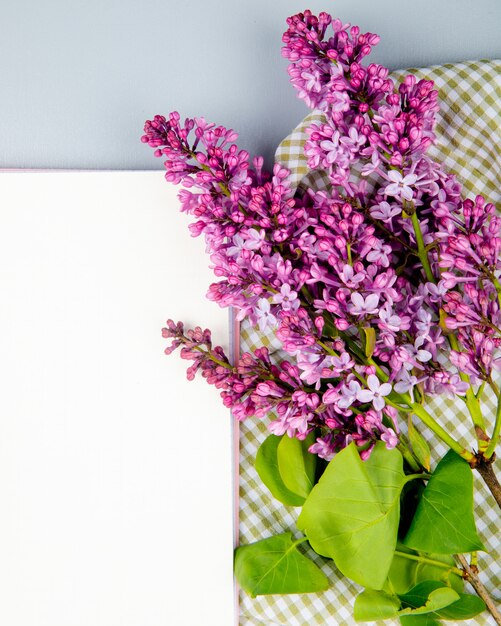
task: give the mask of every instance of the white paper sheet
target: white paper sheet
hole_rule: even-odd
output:
[[[0,173],[0,496],[0,623],[9,626],[222,626],[233,624],[232,559],[232,453],[230,416],[220,402],[218,391],[199,380],[189,384],[185,379],[186,365],[177,354],[166,357],[160,331],[167,317],[213,328],[216,339],[228,344],[228,313],[204,298],[212,278],[202,240],[189,237],[186,216],[179,214],[176,190],[165,182],[161,172]]]

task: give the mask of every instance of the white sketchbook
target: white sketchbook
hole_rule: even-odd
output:
[[[212,328],[217,341],[228,347],[228,311],[204,299],[208,286],[213,280],[202,240],[189,237],[187,217],[180,214],[176,191],[158,172],[4,172],[0,174],[0,375],[0,624],[11,626],[226,626],[234,623],[232,568],[232,420],[219,399],[219,392],[200,379],[190,384],[185,378],[186,363],[176,354],[165,356],[161,329],[167,317]]]

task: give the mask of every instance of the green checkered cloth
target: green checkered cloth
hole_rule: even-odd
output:
[[[501,123],[501,61],[480,61],[409,70],[419,78],[433,79],[440,93],[441,111],[438,115],[438,143],[428,151],[432,157],[443,162],[461,180],[469,194],[483,194],[499,206],[501,183],[500,129]],[[252,598],[240,590],[240,626],[294,626],[339,625],[354,626],[353,611],[354,600],[361,588],[339,574],[333,562],[318,556],[310,548],[308,554],[321,568],[331,581],[331,588],[324,593],[282,596],[278,595]],[[298,535],[295,523],[300,509],[285,506],[274,500],[257,475],[253,465],[257,449],[267,435],[266,421],[250,420],[240,426],[240,473],[239,544],[246,544],[289,530]],[[308,172],[303,146],[307,136],[304,129],[313,121],[321,118],[321,113],[312,111],[279,146],[275,158],[290,169],[292,185],[324,188],[329,182],[318,172]],[[476,478],[475,487],[476,514],[478,530],[490,554],[500,553],[496,504],[480,480]],[[445,398],[436,398],[429,402],[430,411],[470,449],[474,440],[471,427],[462,405]],[[479,553],[482,581],[494,597],[501,595],[501,574],[499,562],[485,553]],[[280,344],[271,332],[264,335],[244,323],[241,330],[241,351],[248,351],[265,344],[272,352],[280,349]],[[445,446],[422,427],[421,432],[431,443],[435,461],[446,452]],[[489,396],[483,406],[487,419],[492,422],[495,411],[495,400]],[[486,625],[495,623],[487,613],[474,619],[460,623]],[[391,76],[399,82],[409,71],[396,71]]]

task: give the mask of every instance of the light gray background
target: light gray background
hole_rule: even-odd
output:
[[[320,1],[252,0],[244,2],[225,0],[0,0],[0,77],[3,85],[0,106],[0,167],[123,169],[150,169],[163,166],[139,140],[145,118],[177,108],[183,116],[202,115],[211,120],[231,127],[240,133],[240,146],[270,158],[277,144],[307,112],[289,84],[285,60],[280,56],[281,38],[287,16],[310,7],[315,13],[325,10],[368,31],[381,34],[382,40],[371,58],[392,68],[425,65],[471,59],[500,57],[501,0],[355,0]]]

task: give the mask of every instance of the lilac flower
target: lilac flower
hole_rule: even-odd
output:
[[[271,313],[270,308],[271,310],[270,302],[266,299],[263,298],[259,300],[258,306],[255,310],[258,324],[261,332],[264,332],[267,328],[271,326],[275,326],[277,322],[277,318]]]
[[[421,348],[425,341],[425,338],[422,336],[418,336],[415,341],[414,345],[409,344],[405,344],[404,347],[407,351],[411,359],[404,367],[410,367],[411,363],[417,365],[416,361],[419,361],[420,363],[424,363],[428,361],[433,357],[430,351]]]
[[[305,71],[300,73],[300,77],[304,82],[304,86],[306,91],[311,92],[317,93],[317,94],[321,93],[322,89],[322,84],[320,80],[320,75],[311,72]]]
[[[332,356],[330,360],[332,364],[335,374],[338,375],[345,371],[351,370],[355,364],[352,358],[347,352],[343,352],[340,356]]]
[[[332,445],[332,436],[328,436],[323,438],[317,438],[316,442],[309,447],[309,452],[318,456],[328,462],[335,456],[336,447]]]
[[[190,362],[187,374],[190,379],[199,373],[220,390],[223,401],[239,420],[273,414],[270,431],[303,439],[314,430],[320,435],[309,450],[328,460],[352,441],[363,448],[362,457],[367,459],[378,439],[391,448],[398,444],[397,411],[385,401],[393,388],[404,405],[414,399],[417,384],[421,395],[462,395],[476,384],[492,384],[492,373],[501,367],[501,311],[499,294],[501,221],[494,206],[481,196],[465,200],[460,183],[425,152],[434,141],[438,94],[432,82],[408,76],[395,87],[386,67],[361,62],[379,40],[324,13],[316,17],[309,10],[289,18],[282,52],[290,63],[288,71],[295,89],[311,108],[321,109],[324,118],[309,125],[304,151],[310,168],[322,170],[323,188],[291,188],[288,170],[278,163],[268,172],[261,157],[253,158],[236,146],[236,132],[198,117],[182,121],[177,111],[145,122],[143,139],[165,163],[167,181],[184,186],[179,195],[181,210],[194,218],[189,228],[193,236],[203,236],[216,280],[209,288],[208,297],[223,307],[233,307],[238,321],[247,318],[263,332],[274,328],[274,357],[262,346],[231,364],[220,347],[213,347],[209,330],[187,330],[170,320],[162,334],[171,341],[167,354],[179,347],[182,357]],[[423,268],[422,237],[428,264]],[[404,216],[413,208],[413,220]]]
[[[340,277],[343,282],[347,287],[354,288],[360,283],[364,280],[364,273],[360,272],[355,273],[353,266],[345,264],[341,273],[340,272]]]
[[[351,101],[349,96],[347,92],[334,91],[330,94],[328,94],[327,98],[330,105],[330,108],[333,113],[340,113],[349,110]]]
[[[319,143],[320,147],[324,151],[326,163],[333,163],[337,158],[339,153],[342,149],[339,142],[340,134],[338,131],[335,131],[332,136],[329,140],[324,140]]]
[[[232,257],[238,256],[242,251],[246,248],[244,239],[238,234],[233,237],[231,244],[227,249],[227,254]]]
[[[342,137],[339,141],[341,145],[342,145],[352,153],[355,153],[366,143],[367,139],[366,135],[360,134],[356,127],[352,126],[347,130],[347,136]]]
[[[290,409],[268,425],[268,430],[273,434],[280,436],[286,434],[293,439],[297,434],[306,435],[308,428],[308,420],[311,416],[311,413],[307,412],[294,413],[292,409]]]
[[[444,394],[450,397],[454,397],[456,395],[464,395],[469,386],[467,382],[461,380],[459,375],[448,372],[440,371],[435,373],[426,380],[425,387],[426,391],[435,395],[438,394]]]
[[[419,382],[416,376],[412,375],[410,371],[406,369],[402,369],[399,373],[397,382],[393,386],[394,390],[398,393],[402,394],[406,393],[410,393],[412,399],[413,397],[413,389],[415,385]]]
[[[338,405],[339,400],[347,394],[341,394],[339,387],[333,387],[330,384],[328,390],[323,393],[322,399],[323,403],[327,405],[333,404]],[[357,394],[350,393],[349,387],[347,392],[351,397],[355,398]]]
[[[349,308],[350,313],[357,316],[377,313],[378,309],[379,300],[379,296],[376,294],[370,294],[365,298],[359,293],[351,293],[351,304]]]
[[[399,439],[395,432],[391,428],[387,428],[381,436],[381,440],[385,442],[387,449],[392,449],[398,445]]]
[[[387,174],[387,179],[392,182],[384,188],[385,195],[389,195],[409,201],[413,199],[413,191],[411,186],[415,184],[417,180],[417,176],[413,174],[409,174],[405,176],[400,172],[396,170],[390,170]]]
[[[357,400],[361,390],[360,384],[357,381],[353,380],[346,385],[342,385],[340,392],[340,396],[336,403],[338,407],[342,409],[346,409],[349,407]],[[325,401],[325,395],[324,397],[324,403]]]
[[[296,310],[300,304],[297,293],[291,289],[291,285],[287,284],[282,285],[279,293],[275,294],[273,298],[273,302],[281,305],[282,309],[286,311],[292,310]]]
[[[449,289],[446,286],[445,281],[440,280],[438,284],[428,282],[424,285],[430,297],[430,301],[434,303],[441,302],[441,301]]]
[[[383,409],[385,405],[384,397],[391,393],[392,387],[390,383],[385,383],[381,384],[378,378],[373,373],[367,377],[367,389],[361,389],[357,394],[356,399],[363,403],[372,402],[375,410],[379,411]]]
[[[383,244],[384,243],[377,241],[373,249],[367,255],[367,260],[371,262],[377,262],[383,267],[389,267],[390,263],[390,257],[392,250],[391,246]]]
[[[320,388],[320,382],[328,372],[329,359],[324,355],[311,352],[298,352],[296,359],[297,365],[301,372],[301,379],[310,385],[314,385]]]
[[[402,207],[394,204],[390,205],[387,201],[383,201],[376,205],[370,208],[370,212],[371,216],[375,219],[381,220],[382,222],[391,224],[392,218],[397,215],[401,215],[402,211]]]
[[[381,321],[379,324],[379,328],[383,330],[387,330],[391,332],[397,332],[400,330],[407,330],[410,324],[410,320],[409,316],[404,316],[400,317],[399,315],[395,314],[389,303],[387,303],[379,309],[379,317]]]
[[[360,87],[360,77],[354,75],[351,79],[345,68],[353,67],[353,73],[358,62],[369,53],[379,40],[379,36],[369,33],[361,34],[358,28],[354,27],[349,30],[349,24],[343,24],[325,13],[315,16],[307,10],[287,19],[288,29],[283,36],[284,46],[281,53],[291,62],[288,69],[291,80],[299,95],[312,108],[319,107],[326,108],[330,96],[336,92],[346,92],[351,85]],[[341,98],[333,98],[334,109],[344,108],[336,105]],[[332,35],[327,33],[329,25],[333,31]],[[371,96],[374,89],[370,88]]]
[[[254,228],[250,228],[246,233],[246,239],[244,244],[244,248],[250,250],[254,250],[258,249],[262,246],[265,236],[265,231],[259,231]]]
[[[371,147],[362,151],[366,155],[371,154],[371,161],[366,163],[362,166],[361,173],[362,176],[369,176],[380,171],[381,161],[380,157],[376,149]]]
[[[423,309],[424,308],[419,308],[416,313],[413,320],[414,325],[416,329],[418,335],[426,339],[428,338],[431,331],[432,321],[432,316],[430,312]]]
[[[451,350],[449,357],[452,364],[456,366],[460,372],[462,372],[470,376],[473,376],[475,379],[481,376],[481,373],[477,363],[472,354],[467,352],[460,352],[453,350]]]

